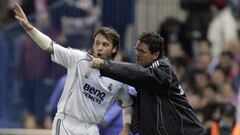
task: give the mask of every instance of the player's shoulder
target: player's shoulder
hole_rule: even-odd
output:
[[[122,83],[111,78],[103,76],[100,77],[105,80],[105,82],[113,83],[114,84],[119,84],[117,85],[121,84],[122,84]]]
[[[77,49],[73,48],[68,48],[70,49],[73,56],[77,59],[87,59],[88,57],[88,52],[84,50]]]

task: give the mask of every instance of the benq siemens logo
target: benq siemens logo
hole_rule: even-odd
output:
[[[84,90],[83,94],[86,96],[84,97],[86,97],[94,102],[99,103],[97,104],[101,104],[104,99],[104,98],[106,95],[107,94],[97,89],[86,83],[85,84],[83,88]]]

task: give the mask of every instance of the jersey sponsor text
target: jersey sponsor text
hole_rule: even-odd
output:
[[[104,98],[106,95],[106,93],[102,92],[99,90],[93,87],[86,83],[85,84],[83,88],[85,91],[83,93],[85,96],[86,97],[94,102],[99,103],[97,104],[101,104],[104,99]]]

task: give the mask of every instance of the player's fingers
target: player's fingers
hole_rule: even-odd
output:
[[[20,18],[19,16],[15,15],[15,17],[19,22],[21,25],[24,25],[25,22],[24,19]]]
[[[15,9],[18,11],[22,11],[22,9],[19,4],[15,3]]]
[[[15,4],[15,9],[19,15],[20,16],[25,18],[25,14],[20,6],[16,3]]]
[[[21,21],[21,17],[20,19],[18,15],[15,15],[15,18],[19,21]]]
[[[24,22],[24,19],[23,19],[17,15],[15,15],[15,17],[18,21],[23,22]]]
[[[22,11],[21,10],[21,7],[16,3],[15,2],[14,9],[18,12]]]
[[[19,13],[19,11],[18,13],[15,9],[14,11],[15,15],[20,16]]]

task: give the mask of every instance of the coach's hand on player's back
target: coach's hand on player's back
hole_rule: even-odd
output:
[[[15,14],[15,17],[19,22],[21,25],[22,26],[23,26],[25,30],[29,31],[33,29],[33,27],[29,22],[25,14],[20,6],[16,3],[15,4],[14,10]]]

